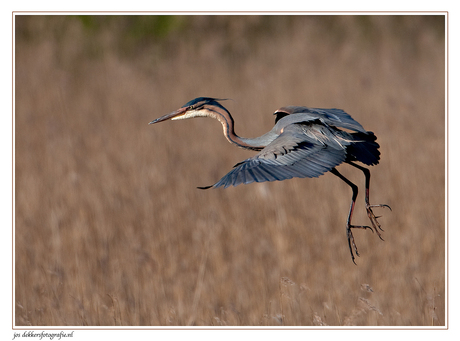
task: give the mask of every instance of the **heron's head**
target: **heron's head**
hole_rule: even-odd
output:
[[[207,97],[199,97],[190,101],[180,108],[170,113],[160,117],[150,122],[149,124],[153,124],[171,119],[171,120],[175,120],[186,119],[196,117],[216,117],[218,109],[224,109],[228,114],[228,110],[224,107],[218,102],[225,99],[218,99]]]

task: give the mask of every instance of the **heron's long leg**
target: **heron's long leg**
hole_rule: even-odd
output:
[[[370,175],[370,171],[366,168],[356,164],[352,162],[347,162],[351,165],[359,169],[364,173],[365,177],[365,200],[367,213],[370,220],[374,229],[378,235],[381,240],[383,240],[383,239],[378,229],[383,230],[377,219],[380,217],[375,215],[372,210],[373,207],[386,207],[390,209],[391,211],[391,207],[385,204],[375,204],[371,205],[369,202]]]
[[[345,177],[334,168],[331,171],[331,173],[337,176],[349,185],[352,189],[352,201],[350,207],[349,214],[347,220],[347,235],[349,248],[353,262],[356,264],[355,259],[353,252],[353,249],[354,248],[356,255],[359,256],[359,253],[356,245],[354,239],[351,229],[352,228],[369,229],[373,231],[371,227],[367,226],[363,226],[351,225],[352,214],[353,214],[355,204],[358,193],[358,187],[353,183]]]

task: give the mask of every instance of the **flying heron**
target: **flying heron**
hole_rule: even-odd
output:
[[[177,110],[154,120],[148,124],[153,124],[168,120],[177,120],[198,117],[211,117],[217,119],[222,125],[224,135],[229,142],[242,148],[258,151],[257,154],[235,165],[231,171],[214,184],[200,189],[235,186],[254,182],[279,181],[294,178],[317,177],[329,171],[352,188],[352,199],[346,225],[348,244],[352,260],[356,264],[353,250],[359,256],[351,228],[368,229],[376,232],[379,238],[383,240],[379,230],[383,231],[372,208],[383,207],[391,208],[385,204],[369,204],[370,170],[354,162],[358,161],[369,166],[378,164],[380,156],[379,145],[373,132],[367,131],[347,113],[340,109],[331,109],[309,108],[301,106],[286,106],[275,111],[276,118],[274,127],[264,135],[254,138],[244,138],[235,134],[233,118],[230,113],[219,101],[224,100],[207,97],[199,97],[190,101]],[[344,162],[362,171],[365,176],[365,206],[372,227],[361,225],[352,225],[351,220],[359,188],[334,168]]]

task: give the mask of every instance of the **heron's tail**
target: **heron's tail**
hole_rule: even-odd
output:
[[[375,165],[379,163],[380,155],[379,149],[379,145],[376,141],[377,137],[375,136],[373,132],[368,131],[367,133],[355,132],[357,133],[350,133],[353,137],[355,142],[348,146],[347,151],[348,156],[347,157],[347,161],[359,161],[367,165]]]

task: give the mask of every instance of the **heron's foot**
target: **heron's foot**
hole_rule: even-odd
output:
[[[372,208],[379,207],[386,207],[390,209],[391,212],[391,208],[389,205],[383,204],[376,204],[372,205],[368,204],[366,206],[367,213],[370,220],[373,228],[381,240],[383,240],[383,239],[379,230],[384,231],[381,227],[381,226],[377,219],[381,216],[376,216],[373,212]]]
[[[355,255],[359,257],[360,256],[356,245],[354,239],[351,229],[354,228],[365,229],[369,229],[373,232],[372,228],[368,226],[362,226],[352,225],[348,225],[347,228],[347,235],[349,248],[351,255],[352,260],[355,265],[356,265],[355,259],[353,251],[354,249]]]

